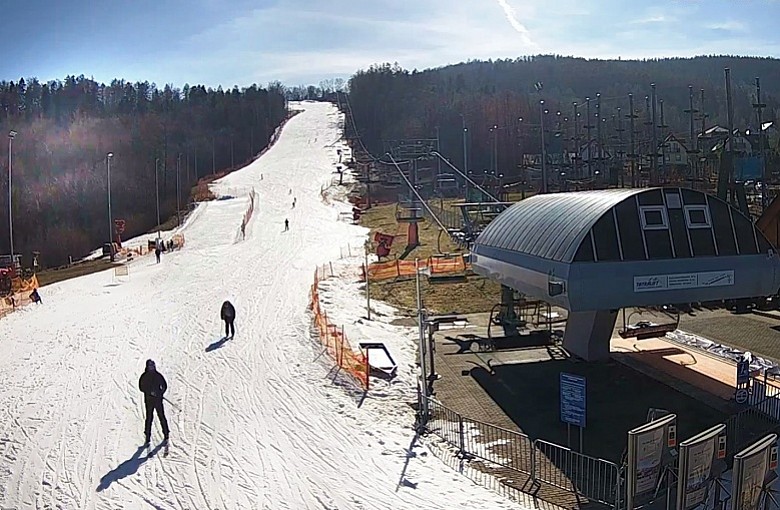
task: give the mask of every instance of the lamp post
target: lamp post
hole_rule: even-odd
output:
[[[420,393],[420,417],[419,426],[425,426],[429,415],[428,388],[426,359],[425,355],[426,351],[425,340],[425,313],[422,307],[422,301],[420,281],[420,274],[426,270],[419,267],[419,259],[415,259],[416,294],[419,336],[419,343],[418,347],[419,351],[420,377],[419,383]]]
[[[462,121],[463,155],[463,171],[465,175],[468,175],[468,169],[467,146],[467,138],[468,130],[466,126],[464,114],[460,114]],[[469,197],[469,192],[468,194],[469,187],[469,183],[467,179],[465,182],[465,198],[468,203]]]
[[[155,163],[155,177],[156,199],[157,225],[159,229],[160,223],[160,216],[159,195],[158,172],[158,166],[160,161],[159,158],[156,158]]]
[[[113,245],[113,223],[111,205],[111,182],[110,163],[114,153],[109,152],[106,156],[107,178],[107,187],[108,209],[109,235],[109,247],[110,259],[113,263],[115,256]]]
[[[180,215],[180,170],[181,152],[177,156],[176,178],[177,192],[177,226],[180,226],[181,222]]]
[[[544,116],[545,112],[544,108],[544,100],[540,100],[540,133],[541,139],[542,161],[542,193],[547,193],[548,189],[548,185],[546,161],[546,152],[544,132]]]
[[[8,197],[9,207],[8,211],[9,225],[9,241],[11,260],[12,267],[14,263],[13,225],[12,218],[12,143],[17,133],[16,131],[12,130],[9,133],[9,153],[8,176]]]

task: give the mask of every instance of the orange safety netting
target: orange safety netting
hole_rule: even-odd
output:
[[[367,355],[363,352],[357,353],[351,347],[343,329],[329,323],[326,312],[320,306],[318,291],[318,276],[316,271],[311,291],[311,305],[314,323],[317,328],[322,343],[339,366],[354,377],[366,391],[369,387],[369,368]]]
[[[372,281],[389,279],[404,276],[415,276],[415,261],[398,260],[373,263],[368,266],[368,273],[369,277]],[[440,257],[431,257],[419,260],[418,264],[419,269],[429,268],[432,275],[441,275],[457,273],[462,273],[470,269],[470,265],[466,263],[462,255],[450,258]]]
[[[32,303],[30,295],[35,289],[39,288],[39,284],[36,274],[26,280],[19,277],[15,277],[11,281],[12,294],[0,299],[0,318],[17,308]]]
[[[246,225],[248,224],[252,216],[254,208],[255,202],[255,192],[254,187],[249,195],[250,201],[249,206],[243,217],[241,227],[242,237],[244,234]]]

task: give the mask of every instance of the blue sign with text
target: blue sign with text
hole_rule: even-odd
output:
[[[577,426],[584,428],[586,423],[586,379],[582,376],[562,372],[560,375],[560,410],[561,420],[565,423]]]
[[[737,376],[736,378],[738,386],[747,385],[750,379],[750,365],[748,361],[744,360],[740,360],[737,364]]]

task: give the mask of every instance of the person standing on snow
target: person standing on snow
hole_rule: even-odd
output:
[[[153,413],[156,412],[161,425],[164,437],[163,443],[167,443],[169,438],[169,427],[165,414],[163,404],[164,393],[167,391],[167,383],[164,377],[160,373],[156,371],[156,366],[154,361],[150,359],[146,361],[146,369],[139,378],[139,389],[144,395],[146,416],[145,417],[145,444],[148,445],[151,437],[151,430],[153,418]]]
[[[221,312],[221,318],[225,323],[225,338],[233,338],[235,334],[234,322],[235,318],[236,312],[234,307],[230,301],[226,301],[222,303]]]
[[[285,219],[284,226],[285,224],[284,230],[287,231],[289,230],[289,223],[288,219]]]
[[[158,265],[160,263],[161,255],[161,249],[159,245],[155,248],[156,263],[157,261]]]

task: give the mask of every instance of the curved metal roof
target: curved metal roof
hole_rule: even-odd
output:
[[[625,199],[646,191],[648,189],[626,189],[622,190],[604,190],[558,193],[538,195],[524,200],[507,209],[488,225],[476,241],[476,252],[480,245],[513,251],[550,260],[568,263],[573,261],[578,248],[590,230],[603,215]]]

